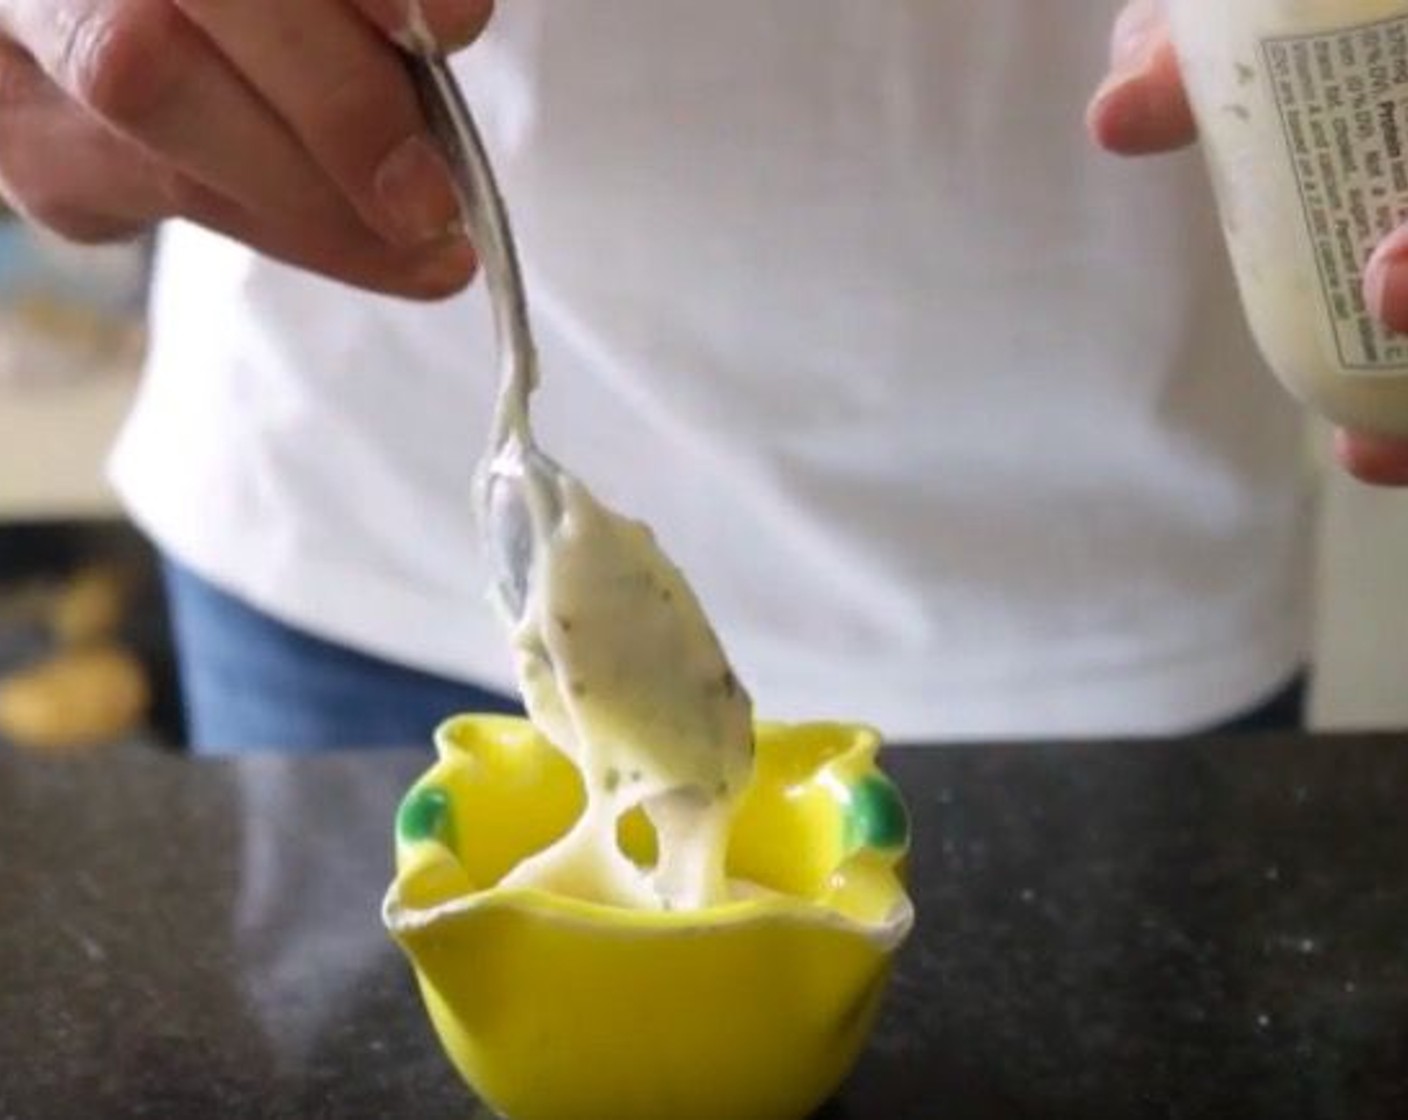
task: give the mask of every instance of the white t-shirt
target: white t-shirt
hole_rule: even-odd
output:
[[[1285,679],[1305,656],[1308,504],[1299,415],[1261,364],[1245,332],[1198,156],[1123,163],[1090,150],[1081,131],[1083,101],[1102,68],[1111,3],[1038,0],[713,0],[513,0],[463,62],[519,229],[546,377],[537,403],[543,444],[616,507],[649,521],[696,586],[764,717],[868,719],[896,739],[1160,732],[1196,727],[1249,705]],[[134,516],[166,548],[209,578],[285,621],[391,659],[508,690],[507,644],[489,608],[469,503],[471,469],[486,437],[494,368],[488,311],[479,292],[432,307],[379,298],[296,272],[202,231],[176,225],[162,239],[149,375],[114,459],[114,477]]]

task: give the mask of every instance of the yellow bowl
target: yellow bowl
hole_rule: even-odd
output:
[[[899,793],[875,765],[879,737],[868,729],[835,724],[758,725],[756,769],[730,834],[729,875],[768,888],[758,896],[691,913],[643,912],[610,907],[540,891],[497,887],[510,868],[567,832],[585,801],[577,770],[524,720],[463,715],[437,731],[438,761],[407,794],[397,815],[397,875],[384,903],[383,920],[413,965],[430,1018],[454,1066],[488,1105],[513,1120],[794,1120],[816,1109],[846,1078],[869,1032],[896,949],[912,925],[912,909],[901,880],[909,822]],[[621,846],[642,866],[654,859],[650,827],[638,810],[621,821]]]

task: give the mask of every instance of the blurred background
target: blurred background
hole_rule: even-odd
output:
[[[136,737],[175,750],[183,738],[170,645],[154,559],[138,534],[123,519],[104,481],[103,460],[135,389],[144,346],[143,313],[149,258],[147,244],[82,249],[41,236],[7,214],[0,218],[0,744],[53,753],[80,753]]]
[[[149,247],[143,244],[95,249],[62,245],[6,215],[0,218],[0,748],[79,754],[135,738],[179,750],[183,736],[170,643],[153,556],[122,517],[104,481],[104,458],[137,383],[143,347],[143,316]],[[1374,491],[1344,479],[1312,451],[1325,496],[1318,567],[1319,594],[1313,722],[1320,729],[1372,729],[1408,726],[1408,494]],[[1323,432],[1309,446],[1324,449]]]

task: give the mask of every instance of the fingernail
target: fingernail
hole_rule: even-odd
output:
[[[396,33],[394,37],[399,45],[408,50],[419,53],[428,53],[434,51],[438,46],[432,29],[419,0],[404,0],[404,19],[401,30]]]
[[[461,235],[446,238],[442,245],[427,255],[414,271],[416,286],[430,294],[449,294],[463,288],[473,277],[477,264],[476,254],[467,238]]]
[[[1087,108],[1086,117],[1087,127],[1101,145],[1111,150],[1126,151],[1138,147],[1137,141],[1146,122],[1147,100],[1140,90],[1142,79],[1139,74],[1110,74],[1095,92]]]
[[[1364,281],[1364,292],[1367,306],[1373,315],[1395,332],[1408,333],[1408,260],[1400,256],[1392,255],[1373,258],[1368,267]]]
[[[1093,113],[1106,111],[1105,106],[1110,99],[1127,88],[1133,86],[1139,79],[1138,72],[1112,71],[1098,86],[1089,103],[1089,111]]]
[[[1140,107],[1127,91],[1146,76],[1158,45],[1159,9],[1152,0],[1137,0],[1124,8],[1117,19],[1111,38],[1109,71],[1094,93],[1088,105],[1087,121],[1102,120],[1101,132],[1119,134],[1140,116]]]
[[[483,0],[378,0],[378,3],[397,6],[400,14],[388,18],[388,25],[399,28],[393,32],[393,38],[402,48],[416,53],[445,52],[468,45],[482,29],[488,14],[489,5]]]
[[[445,161],[429,140],[418,135],[406,140],[385,159],[375,175],[375,186],[388,231],[398,245],[417,246],[443,238],[461,223],[460,204],[451,175]]]

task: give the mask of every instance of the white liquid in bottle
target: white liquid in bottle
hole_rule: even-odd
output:
[[[1174,39],[1207,155],[1248,320],[1266,358],[1282,382],[1311,407],[1339,425],[1408,437],[1408,336],[1391,333],[1370,316],[1362,295],[1363,268],[1376,244],[1408,217],[1408,0],[1167,0]]]

